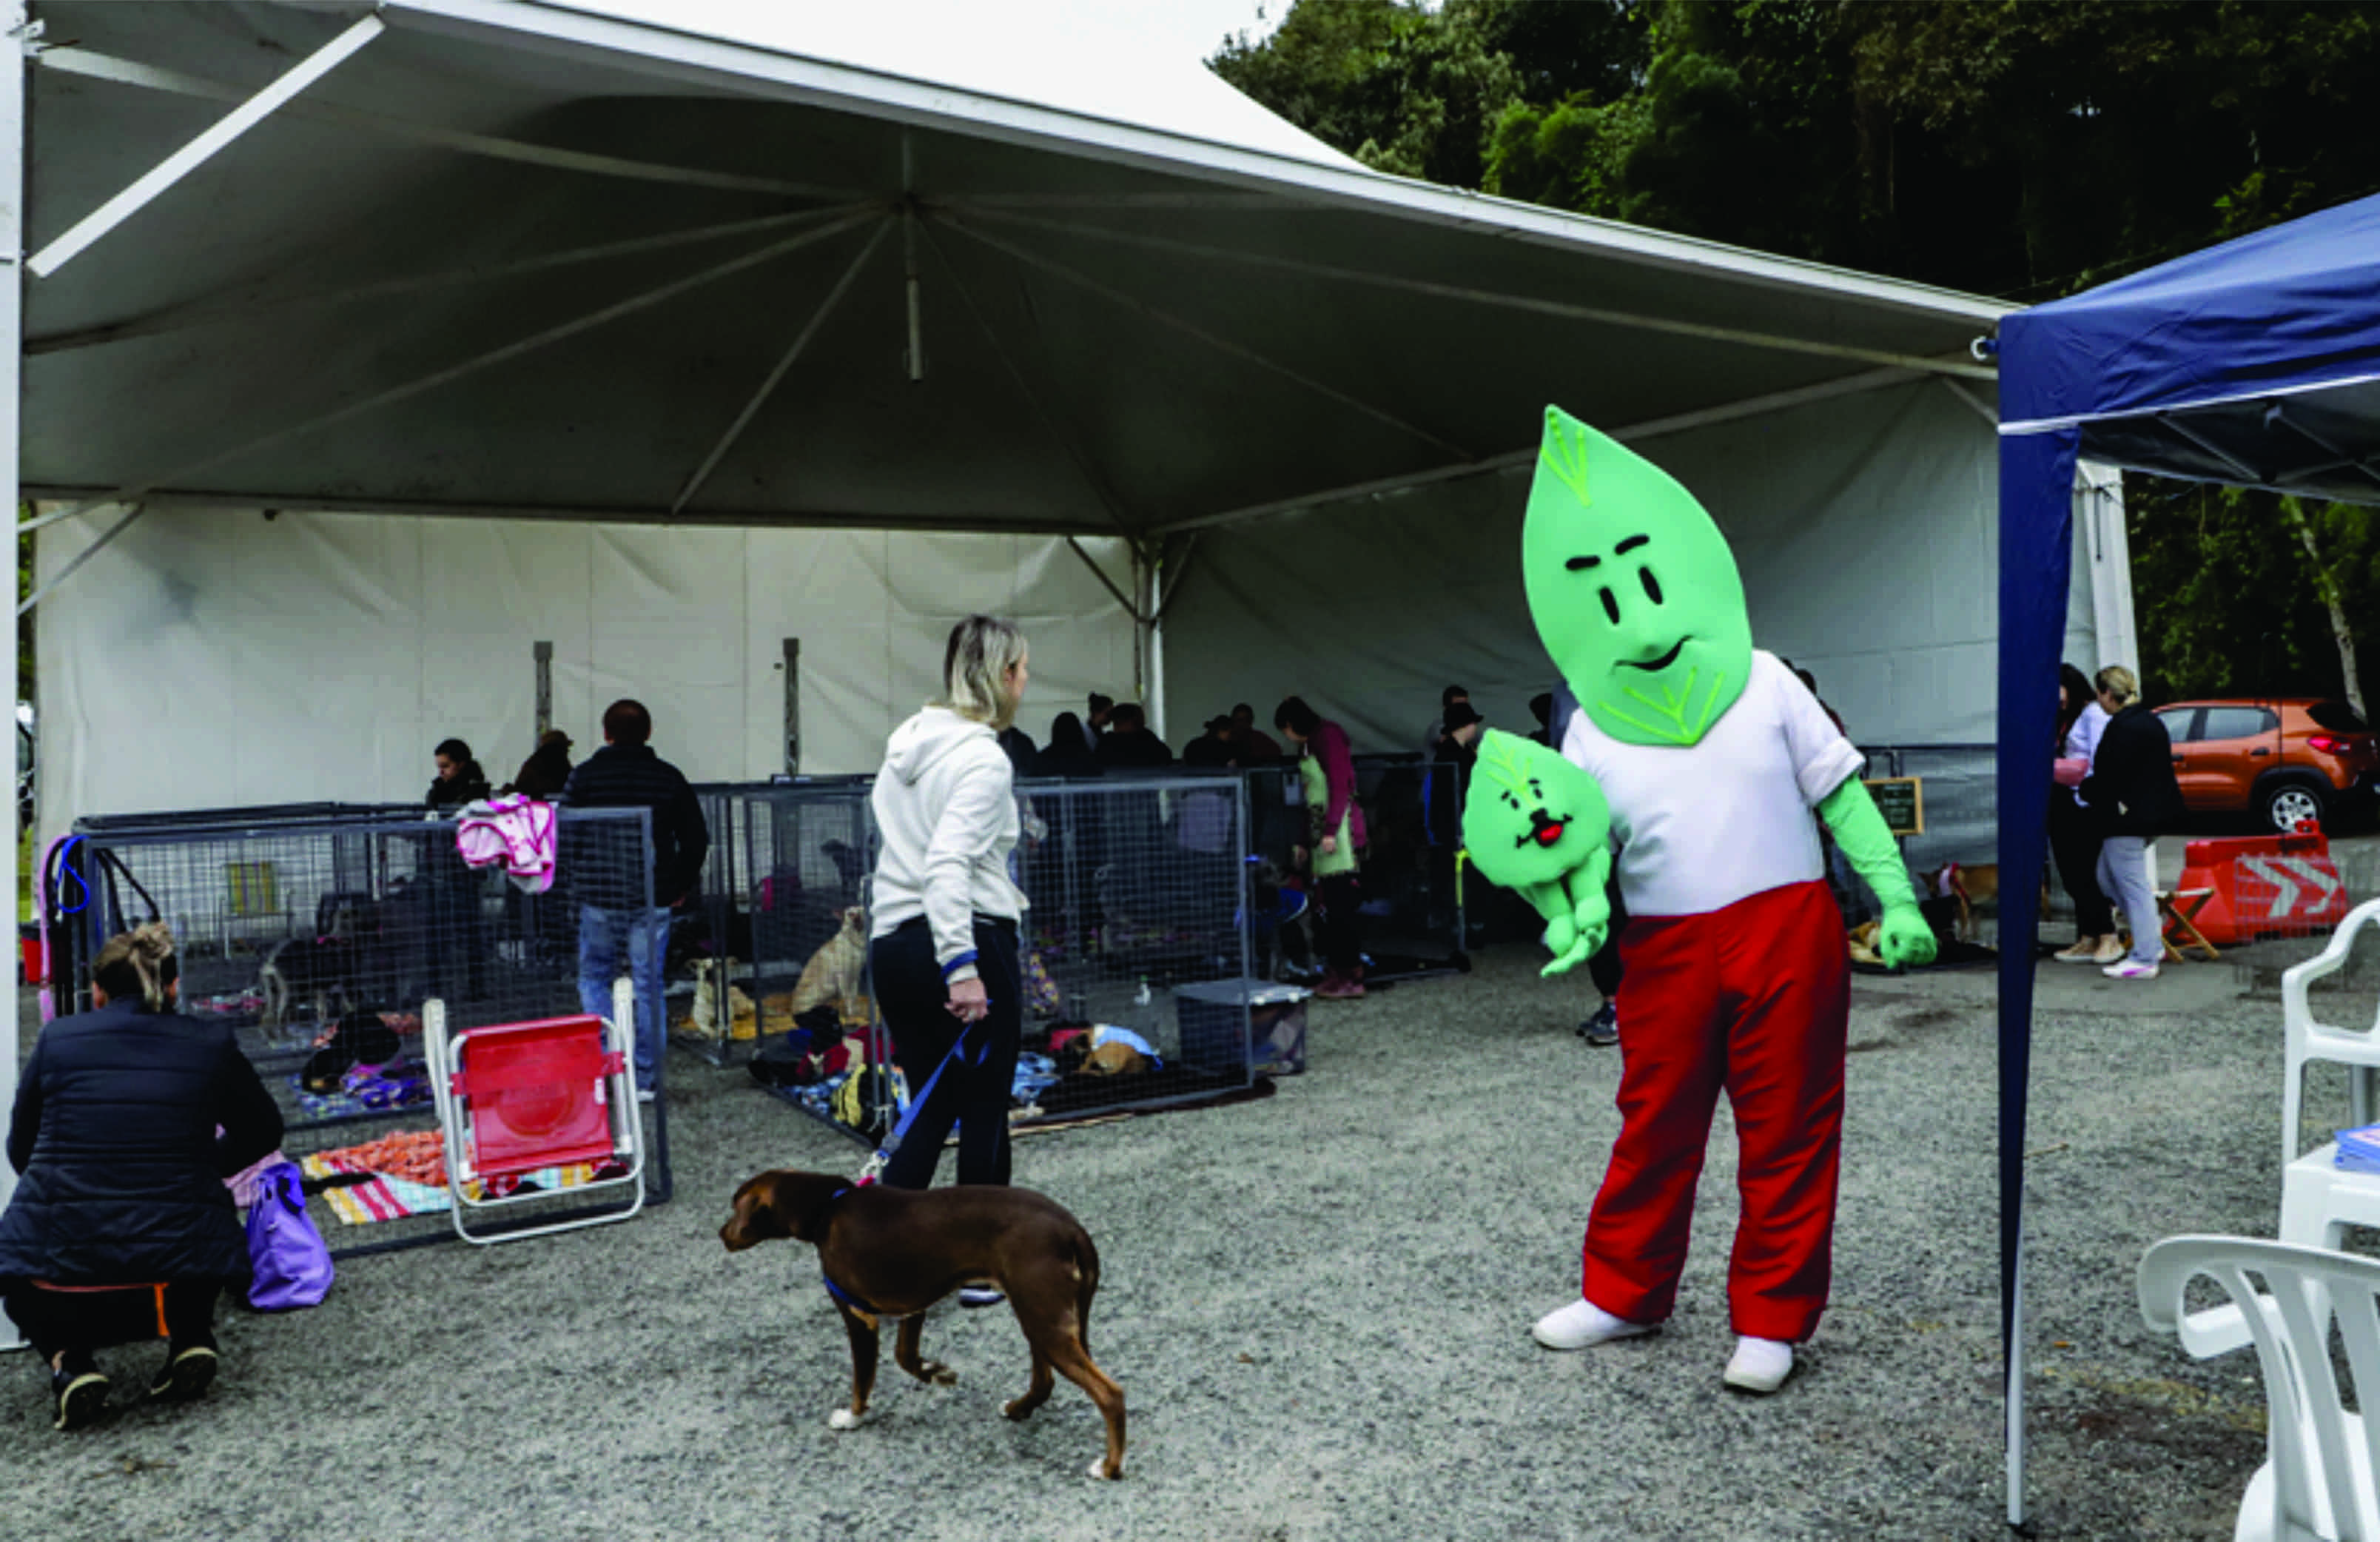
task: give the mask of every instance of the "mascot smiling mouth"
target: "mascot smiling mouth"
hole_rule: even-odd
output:
[[[1546,810],[1540,808],[1531,813],[1532,828],[1515,838],[1515,847],[1524,847],[1534,844],[1542,848],[1549,848],[1559,843],[1571,820],[1549,815]]]
[[[1682,636],[1671,648],[1652,661],[1621,660],[1620,664],[1649,672],[1658,672],[1667,667],[1678,658],[1685,642],[1693,639]]]

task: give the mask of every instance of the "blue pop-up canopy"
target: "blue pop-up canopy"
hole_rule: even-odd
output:
[[[2058,655],[2067,614],[2073,479],[2078,458],[2187,479],[2250,485],[2315,498],[2380,505],[2380,197],[2372,197],[2250,236],[2003,320],[1999,331],[2001,571],[1998,775],[2003,932],[1999,1002],[2002,1319],[2008,1399],[2010,1523],[2023,1521],[2022,1282],[2022,1190],[2035,932],[2056,728]]]

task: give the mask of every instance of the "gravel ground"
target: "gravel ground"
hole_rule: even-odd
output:
[[[208,1402],[181,1410],[132,1406],[87,1434],[52,1432],[30,1356],[8,1357],[0,1433],[6,1536],[358,1538],[648,1536],[1361,1539],[1554,1537],[1985,1538],[2004,1534],[1997,1286],[1993,982],[1987,972],[1857,980],[1834,1305],[1791,1386],[1767,1401],[1723,1396],[1725,1246],[1733,1228],[1733,1136],[1723,1112],[1714,1136],[1680,1309],[1665,1334],[1575,1354],[1544,1352],[1526,1337],[1533,1317],[1576,1294],[1579,1232],[1613,1133],[1618,1056],[1574,1037],[1585,986],[1539,982],[1525,950],[1485,953],[1475,973],[1313,1007],[1311,1070],[1269,1100],[1026,1137],[1016,1176],[1075,1209],[1099,1241],[1105,1274],[1091,1343],[1129,1396],[1132,1440],[1123,1484],[1083,1476],[1101,1440],[1096,1410],[1067,1383],[1028,1425],[998,1415],[1026,1378],[1024,1345],[1006,1312],[937,1312],[926,1340],[962,1380],[929,1389],[885,1364],[870,1424],[847,1434],[826,1426],[847,1381],[847,1350],[807,1247],[775,1244],[731,1258],[715,1239],[735,1183],[766,1166],[853,1169],[859,1150],[727,1071],[677,1056],[670,1091],[678,1200],[626,1225],[479,1252],[453,1245],[350,1262],[325,1306],[285,1317],[229,1315],[225,1374]],[[2179,1231],[2271,1232],[2277,1214],[2280,1008],[2229,968],[2192,965],[2143,986],[2045,964],[2034,1062],[2029,1286],[2034,1314],[2030,1492],[2044,1536],[2223,1538],[2262,1450],[2264,1396],[2246,1358],[2195,1364],[2139,1321],[2133,1271],[2150,1242]],[[111,1357],[128,1392],[157,1352]]]

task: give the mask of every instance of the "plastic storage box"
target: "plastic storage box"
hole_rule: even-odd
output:
[[[1312,993],[1301,987],[1245,978],[1181,985],[1176,993],[1182,1054],[1185,1062],[1202,1071],[1229,1074],[1244,1045],[1247,1071],[1283,1076],[1302,1072],[1305,1064],[1306,1003]]]

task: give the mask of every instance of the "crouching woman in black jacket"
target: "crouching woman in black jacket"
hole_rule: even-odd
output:
[[[2137,701],[2138,684],[2131,670],[2113,665],[2099,671],[2094,681],[2099,703],[2111,715],[2092,758],[2090,772],[2078,790],[2078,800],[2105,834],[2096,876],[2102,892],[2117,900],[2132,933],[2130,954],[2102,968],[2105,974],[2120,979],[2155,979],[2164,950],[2162,926],[2153,889],[2152,852],[2156,837],[2180,827],[2186,811],[2174,771],[2169,736],[2157,716]]]
[[[17,1091],[6,1151],[22,1180],[0,1221],[0,1282],[8,1314],[45,1362],[60,1430],[86,1425],[104,1412],[109,1384],[93,1361],[93,1350],[144,1335],[118,1325],[136,1303],[152,1333],[161,1316],[169,1340],[166,1361],[148,1388],[150,1398],[171,1401],[202,1395],[217,1369],[212,1312],[223,1283],[249,1273],[246,1238],[225,1180],[275,1150],[284,1133],[281,1114],[226,1026],[179,1015],[172,932],[155,922],[109,940],[92,965],[93,1010],[56,1020],[43,1029]],[[160,1285],[163,1298],[107,1288]]]

